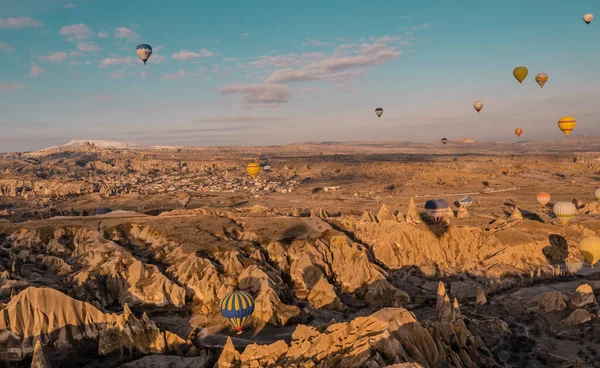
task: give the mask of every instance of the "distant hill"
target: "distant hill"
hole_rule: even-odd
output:
[[[103,148],[126,149],[142,148],[146,146],[140,144],[128,142],[113,141],[109,140],[73,140],[65,144],[58,146],[50,147],[40,150],[43,151],[47,151],[68,148],[73,148],[83,146],[89,143],[94,145],[98,148]]]

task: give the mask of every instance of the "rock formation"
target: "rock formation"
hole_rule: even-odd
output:
[[[530,306],[538,308],[542,310],[546,313],[550,313],[556,311],[562,311],[566,309],[569,298],[565,295],[557,291],[552,291],[550,292],[544,292],[538,295],[529,301]]]
[[[575,308],[579,308],[584,307],[588,305],[598,305],[597,300],[594,294],[592,287],[588,284],[581,284],[576,290],[570,301],[571,306]]]
[[[566,318],[561,321],[561,323],[568,325],[577,325],[582,324],[591,320],[592,318],[591,314],[587,311],[583,309],[576,309]]]

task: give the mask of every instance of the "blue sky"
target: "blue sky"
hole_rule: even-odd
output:
[[[600,52],[596,46],[600,33],[600,18],[586,26],[581,17],[586,13],[600,13],[600,5],[591,0],[572,2],[549,0],[486,2],[476,1],[353,1],[230,1],[226,2],[145,0],[0,0],[0,151],[31,150],[64,143],[72,139],[112,139],[158,145],[259,145],[311,141],[386,140],[433,142],[443,136],[454,139],[466,136],[480,140],[515,141],[514,128],[523,127],[522,139],[562,139],[556,123],[563,114],[575,116],[579,124],[573,134],[600,134],[596,123]],[[149,43],[155,50],[146,67],[134,52],[138,43]],[[521,86],[513,77],[512,69],[520,64],[529,67],[529,75]],[[547,72],[549,80],[542,90],[533,80],[538,72]],[[471,106],[476,99],[485,102],[480,115]],[[377,119],[373,109],[384,107],[382,119]]]

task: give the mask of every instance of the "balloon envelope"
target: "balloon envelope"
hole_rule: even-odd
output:
[[[263,169],[265,172],[269,172],[271,170],[271,166],[268,162],[263,168]]]
[[[517,128],[515,129],[515,133],[519,138],[521,134],[522,134],[523,130],[522,128],[521,128]]]
[[[260,165],[257,163],[249,163],[247,166],[247,173],[254,178],[256,178],[256,177],[260,171]]]
[[[474,109],[478,112],[480,112],[483,106],[483,102],[481,101],[475,101],[473,105]]]
[[[469,207],[472,203],[472,197],[468,195],[461,197],[458,199],[458,203],[459,203],[461,207]]]
[[[590,23],[593,19],[593,15],[589,13],[583,16],[583,19],[586,24],[590,24]]]
[[[596,200],[598,201],[596,202],[600,202],[600,188],[597,188],[595,191],[594,195]]]
[[[545,73],[538,73],[535,79],[536,81],[540,86],[542,89],[545,83],[546,83],[548,79],[548,75]]]
[[[565,202],[558,202],[554,205],[553,210],[554,215],[560,220],[563,225],[564,225],[575,215],[576,211],[576,207],[572,202],[568,202],[564,201]]]
[[[551,197],[549,193],[547,192],[539,192],[541,193],[537,193],[536,198],[537,202],[543,207],[549,202]]]
[[[378,108],[375,110],[375,114],[376,113],[378,117],[381,117],[382,113],[383,115],[383,110],[382,108]]]
[[[593,268],[595,263],[597,263],[600,258],[600,237],[586,237],[580,241],[579,248],[580,252],[585,260],[589,262],[591,267]]]
[[[446,139],[448,138],[442,138],[441,141],[443,144],[446,144],[448,140]]]
[[[521,83],[524,81],[528,74],[528,70],[527,68],[523,66],[519,66],[514,69],[513,72],[514,77]]]
[[[258,162],[261,167],[264,167],[268,162],[267,158],[264,156],[262,156],[260,157]]]
[[[253,313],[255,306],[254,300],[250,294],[244,291],[234,291],[222,297],[220,304],[220,310],[222,314],[238,332],[236,333],[241,334],[244,325]]]
[[[563,116],[563,117],[559,119],[558,124],[559,129],[568,137],[571,132],[575,127],[576,125],[576,121],[573,117],[569,116]]]
[[[448,214],[449,204],[443,199],[434,199],[426,202],[425,207],[426,212],[433,221],[435,225],[439,225],[444,219]]]
[[[145,65],[152,53],[152,49],[150,45],[146,44],[141,44],[136,47],[136,51],[137,55],[141,58]]]

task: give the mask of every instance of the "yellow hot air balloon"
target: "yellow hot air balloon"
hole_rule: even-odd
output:
[[[256,177],[260,171],[260,165],[257,163],[249,163],[247,166],[247,172],[252,178],[256,178]]]
[[[483,106],[483,102],[481,101],[475,101],[473,105],[474,109],[479,113],[481,110]]]
[[[521,134],[522,134],[523,130],[522,128],[521,128],[517,128],[515,129],[515,133],[519,138]]]
[[[547,192],[541,192],[536,195],[536,199],[542,208],[543,207],[549,202],[551,197],[549,193]]]
[[[569,116],[563,116],[563,117],[559,119],[558,124],[559,129],[568,137],[571,132],[575,127],[576,125],[576,121],[573,117]]]
[[[597,263],[600,259],[600,237],[586,237],[580,241],[579,248],[581,254],[583,255],[584,259],[590,263],[590,267],[593,268],[595,263]]]
[[[548,79],[548,75],[545,73],[538,73],[535,79],[536,81],[540,86],[542,89],[545,83],[546,83]]]
[[[561,221],[562,225],[565,225],[575,214],[577,210],[575,206],[572,202],[568,202],[564,201],[565,202],[558,202],[554,205],[553,210],[554,215]]]
[[[514,77],[521,83],[524,81],[528,74],[528,70],[527,68],[523,66],[519,66],[514,69],[513,72]]]

